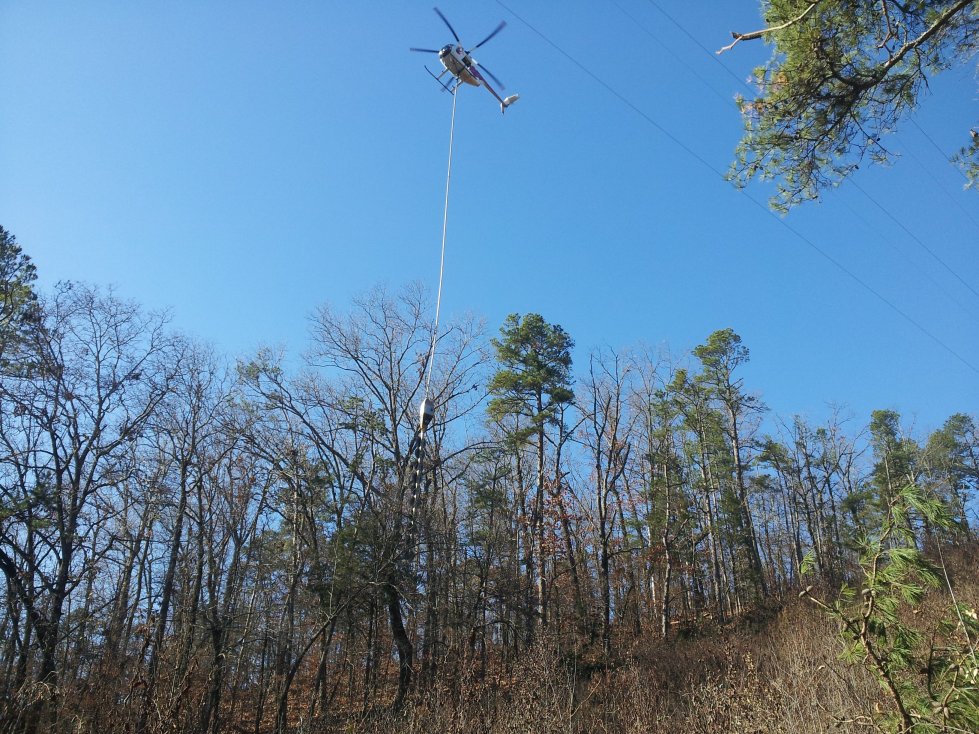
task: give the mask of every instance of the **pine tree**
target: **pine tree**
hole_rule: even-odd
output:
[[[758,92],[753,100],[738,99],[746,128],[730,175],[741,185],[756,176],[777,181],[778,192],[771,205],[782,210],[818,196],[822,190],[838,184],[866,158],[882,163],[892,158],[882,139],[914,110],[931,77],[971,58],[979,47],[979,19],[974,0],[853,1],[833,0],[771,0],[763,3],[765,28],[747,33],[733,33],[735,43],[763,38],[773,46],[772,59],[754,72]],[[979,172],[979,142],[974,132],[970,143],[962,149],[956,159],[974,186]]]
[[[562,414],[561,409],[573,402],[574,394],[571,388],[571,352],[574,342],[561,326],[549,324],[541,315],[531,313],[522,318],[517,314],[510,314],[501,328],[501,338],[492,340],[500,367],[491,379],[488,387],[491,397],[488,408],[490,417],[501,424],[508,423],[505,429],[507,442],[518,451],[517,481],[523,474],[519,461],[519,448],[531,443],[536,451],[536,489],[529,515],[530,537],[527,557],[528,573],[535,583],[535,625],[547,625],[545,576],[543,562],[545,493],[545,464],[547,427],[558,423]]]
[[[723,428],[729,446],[733,477],[733,490],[726,493],[726,509],[733,520],[735,539],[747,563],[750,580],[757,594],[763,597],[767,594],[766,585],[749,499],[746,472],[749,462],[746,456],[749,446],[748,426],[752,418],[766,409],[759,399],[745,392],[742,378],[735,376],[735,369],[749,361],[749,352],[739,336],[731,328],[713,332],[704,344],[694,348],[693,353],[702,362],[703,370],[696,380],[720,406],[723,419]]]
[[[29,256],[23,253],[14,236],[0,225],[0,373],[7,374],[23,370],[29,360],[25,352],[32,332],[40,326],[40,308],[33,286],[36,279],[36,269]]]

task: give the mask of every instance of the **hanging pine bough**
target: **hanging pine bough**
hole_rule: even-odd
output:
[[[728,176],[742,187],[755,177],[776,182],[777,193],[770,203],[782,212],[804,201],[818,198],[822,190],[839,184],[867,158],[880,164],[892,158],[884,139],[916,107],[930,77],[968,59],[979,49],[979,5],[973,0],[897,3],[890,0],[847,2],[840,0],[775,0],[765,5],[765,28],[748,33],[732,32],[734,41],[717,53],[729,50],[742,41],[763,39],[774,46],[772,59],[753,73],[758,92],[754,99],[737,98],[746,129]],[[974,138],[956,159],[974,185],[979,169],[979,148]],[[963,141],[969,143],[968,130],[963,129]]]

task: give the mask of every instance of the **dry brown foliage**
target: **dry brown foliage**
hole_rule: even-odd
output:
[[[864,732],[887,703],[877,682],[861,665],[848,665],[840,661],[840,638],[833,622],[803,598],[782,605],[758,609],[722,626],[708,619],[676,625],[672,640],[636,639],[631,627],[617,630],[612,656],[604,656],[596,645],[568,651],[555,641],[540,643],[503,667],[490,668],[484,675],[474,662],[445,666],[417,687],[407,706],[397,715],[389,710],[397,668],[385,665],[377,695],[366,715],[355,701],[336,698],[326,712],[316,710],[310,719],[310,671],[305,671],[290,700],[288,732],[298,734],[458,734],[543,732],[631,734],[665,732],[764,734],[814,734],[818,732]],[[105,670],[97,681],[54,689],[25,685],[18,700],[3,702],[0,732],[19,730],[34,701],[44,698],[58,707],[58,725],[43,732],[132,732],[140,693],[138,685],[125,687]],[[959,602],[979,607],[979,557],[974,549],[946,549],[945,563]],[[240,691],[234,710],[223,710],[221,731],[266,733],[274,730],[274,712],[268,704],[260,717],[253,694]],[[194,731],[196,711],[172,706],[172,698],[160,695],[147,733]],[[913,613],[920,630],[934,629],[948,609],[947,592],[931,593]],[[189,696],[205,690],[207,682],[192,665],[180,689]],[[175,681],[166,681],[165,691],[174,690]]]
[[[539,647],[529,652],[505,674],[486,681],[459,681],[456,687],[435,686],[398,717],[383,716],[311,727],[310,731],[373,733],[399,731],[408,733],[533,732],[684,732],[795,733],[866,730],[855,722],[854,714],[869,714],[880,693],[876,683],[860,669],[852,669],[837,660],[838,647],[835,629],[821,614],[798,601],[750,626],[743,620],[725,628],[697,627],[691,636],[666,642],[639,641],[621,655],[602,660],[585,654],[563,655]]]

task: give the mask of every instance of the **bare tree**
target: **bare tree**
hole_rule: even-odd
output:
[[[4,519],[0,539],[0,569],[18,598],[38,639],[41,654],[32,680],[54,691],[59,683],[57,648],[64,640],[63,618],[69,597],[85,579],[84,567],[101,563],[115,539],[97,531],[117,485],[134,470],[129,443],[136,439],[169,391],[182,360],[183,344],[167,332],[164,318],[144,314],[138,307],[87,286],[64,284],[46,304],[44,326],[34,332],[35,369],[23,377],[5,377],[0,388],[0,398],[6,406],[2,428],[4,470],[17,478],[7,502],[18,510]],[[42,717],[45,698],[41,695],[29,729]]]

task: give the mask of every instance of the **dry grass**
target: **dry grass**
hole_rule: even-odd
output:
[[[879,698],[879,686],[862,670],[849,668],[837,660],[838,643],[834,627],[815,610],[796,601],[752,633],[739,628],[709,630],[697,637],[661,643],[640,643],[613,659],[588,661],[585,657],[563,657],[541,648],[530,653],[504,677],[490,684],[459,685],[456,692],[435,688],[396,719],[386,716],[325,729],[370,734],[395,730],[417,734],[560,732],[573,734],[591,732],[641,733],[652,732],[779,732],[790,733],[867,731],[854,720],[856,715],[868,715]]]
[[[389,715],[311,730],[377,734],[395,731],[417,734],[560,732],[570,734],[605,732],[628,734],[667,732],[763,734],[810,734],[832,731],[846,734],[871,730],[867,727],[889,703],[876,680],[864,668],[839,661],[840,639],[833,623],[811,604],[797,598],[778,610],[764,610],[725,627],[699,627],[686,637],[665,642],[619,640],[620,653],[606,660],[592,652],[565,656],[541,647],[524,655],[518,664],[487,682],[457,678],[452,685],[433,686],[397,718]],[[945,550],[945,561],[959,602],[979,607],[979,556],[974,549]],[[929,595],[914,615],[915,626],[923,630],[934,629],[949,609],[949,596],[943,590]],[[826,590],[822,598],[833,598],[835,590]]]

